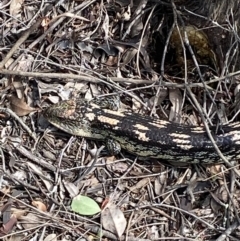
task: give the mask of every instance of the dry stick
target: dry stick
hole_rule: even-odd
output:
[[[29,50],[31,49],[42,40],[51,32],[52,32],[53,29],[60,25],[60,24],[63,20],[65,18],[61,18],[59,19],[52,25],[40,36],[31,43],[27,48]],[[17,59],[10,65],[9,70],[12,70],[18,63],[22,57],[22,55],[23,54],[19,55]]]
[[[56,172],[57,168],[52,165],[44,160],[44,159],[37,157],[32,154],[32,152],[31,152],[23,147],[24,146],[18,145],[14,145],[13,143],[13,145],[21,154],[37,164],[49,170],[49,171]]]
[[[45,38],[47,35],[48,34],[58,26],[59,26],[61,22],[66,18],[61,16],[59,20],[57,16],[57,18],[53,19],[50,23],[51,26],[39,37],[31,43],[28,47],[28,49],[32,49],[35,45]],[[79,10],[88,4],[92,3],[94,1],[91,1],[87,3],[87,1],[86,1],[81,4],[80,4],[75,8],[74,9],[69,11],[69,13],[72,13],[73,11],[77,11]],[[14,67],[18,62],[21,59],[22,55],[21,55],[11,64],[10,68],[14,68]],[[54,22],[55,21],[57,22]]]
[[[0,73],[2,74],[9,75],[15,75],[27,77],[43,78],[47,78],[49,79],[53,78],[62,79],[69,79],[89,82],[92,83],[98,83],[102,82],[102,79],[91,76],[82,75],[78,74],[74,74],[56,73],[47,73],[37,72],[39,73],[34,72],[14,71],[15,70],[0,69]],[[153,81],[137,79],[126,79],[126,81],[125,80],[124,78],[118,78],[118,81],[115,82],[125,82],[131,83],[134,84],[150,84],[154,83]]]
[[[212,135],[208,124],[204,115],[205,114],[199,103],[196,99],[191,90],[192,89],[187,86],[186,89],[192,100],[197,108],[202,119],[209,139],[210,139],[213,145],[215,150],[219,156],[228,167],[233,167],[233,166],[226,158],[222,153],[216,143]],[[235,173],[240,177],[240,173],[234,168]]]
[[[188,36],[186,30],[186,29],[184,29],[184,33],[183,36],[182,36],[178,27],[178,25],[176,25],[178,29],[180,40],[181,40],[182,48],[184,56],[184,80],[186,84],[188,83],[187,78],[188,80],[187,69],[186,49],[184,45],[185,44],[188,48],[188,49],[190,52],[194,63],[201,81],[203,85],[205,90],[212,101],[212,103],[215,103],[207,88],[205,87],[205,83],[198,64],[197,59],[195,55],[189,42]],[[212,123],[210,118],[208,117],[207,113],[204,108],[201,108],[201,112],[203,112],[207,119],[209,123]],[[177,12],[175,4],[172,1],[174,11],[173,12],[175,17],[176,14],[176,20],[177,18]],[[182,25],[185,28],[185,25],[180,15],[179,18],[181,21]],[[206,121],[205,119],[202,120]]]
[[[222,153],[216,143],[211,133],[211,131],[205,119],[203,112],[201,111],[202,109],[200,105],[193,94],[190,88],[188,87],[186,87],[189,95],[196,106],[203,121],[204,126],[208,135],[208,137],[211,141],[216,151],[219,156],[224,162],[228,167],[234,167],[226,158]],[[237,170],[234,169],[234,170],[239,177],[240,177],[240,175]]]
[[[15,113],[11,110],[7,108],[4,108],[0,107],[0,112],[6,113],[8,114],[19,122],[22,126],[33,139],[36,140],[37,138],[35,134],[36,133],[33,133],[29,127],[15,114],[17,113]]]
[[[215,240],[218,241],[223,241],[227,239],[235,229],[239,227],[239,223],[237,219],[235,219],[231,226],[227,228],[224,232],[225,233],[223,233]]]
[[[202,119],[207,133],[208,137],[212,143],[215,150],[219,156],[228,167],[234,167],[226,158],[222,153],[216,143],[212,135],[209,127],[206,121],[204,114],[207,116],[205,112],[201,107],[197,100],[193,94],[189,86],[186,86],[186,89],[192,100],[197,108]],[[195,56],[189,43],[189,41],[186,33],[185,31],[184,42],[188,47],[189,50],[191,54],[199,75],[204,87],[205,87],[205,84],[201,74],[201,72]],[[174,9],[174,14],[176,14],[177,13],[176,8],[174,3],[172,1],[172,5]],[[234,168],[235,173],[240,177],[240,173]],[[181,22],[184,24],[182,19],[180,17]],[[210,98],[212,99],[211,95],[208,93]]]
[[[68,218],[62,219],[56,216],[56,214],[47,212],[44,212],[39,209],[38,209],[32,205],[30,205],[23,200],[23,201],[17,197],[15,197],[7,193],[0,190],[1,195],[7,196],[9,198],[17,203],[20,203],[22,206],[26,207],[33,212],[33,211],[40,216],[40,215],[48,221],[55,221],[58,226],[62,228],[64,228],[69,231],[74,230],[76,230],[75,226],[72,225],[79,225],[79,221],[75,221],[72,217],[72,219],[66,219]],[[79,215],[78,219],[84,221],[84,222],[89,221],[93,224],[98,225],[97,223],[93,221],[88,219],[89,218],[81,217]],[[67,208],[67,211],[70,211],[70,210],[71,209]],[[67,214],[71,215],[71,213],[70,212]],[[8,235],[7,235],[3,237],[7,237]],[[26,233],[26,230],[23,231]],[[13,234],[8,234],[10,235],[8,236],[12,235]]]
[[[91,76],[86,76],[78,74],[53,73],[31,72],[17,71],[4,69],[0,69],[0,74],[10,75],[14,75],[28,77],[42,78],[46,78],[51,79],[51,78],[62,79],[69,79],[81,81],[84,81],[92,83],[98,83],[102,82],[102,79]],[[156,82],[156,81],[147,80],[143,79],[123,78],[113,77],[108,78],[115,82],[122,83],[129,83],[137,85],[142,84],[152,84]],[[185,88],[186,86],[191,87],[203,87],[203,83],[194,83],[184,84],[170,83],[162,81],[161,80],[161,85],[164,86],[168,87]],[[225,79],[240,75],[240,71],[236,71],[225,76],[211,80],[205,82],[204,87],[208,84],[214,83]],[[208,89],[212,89],[211,87],[207,86]]]
[[[63,158],[63,155],[67,148],[69,148],[69,146],[74,139],[74,138],[72,135],[68,142],[63,149],[62,149],[58,159],[58,166],[55,173],[55,183],[58,183],[59,177],[59,173],[61,169],[60,170],[62,161]]]
[[[7,62],[12,56],[14,53],[25,40],[26,42],[26,40],[29,36],[35,29],[39,27],[42,21],[42,19],[39,19],[36,23],[31,26],[28,30],[24,31],[24,33],[22,35],[14,45],[5,57],[0,63],[0,70],[3,69],[4,66]]]
[[[0,64],[0,73],[5,74],[16,75],[23,76],[36,77],[57,78],[68,78],[97,83],[96,82],[102,81],[100,79],[91,77],[75,75],[71,74],[66,74],[46,73],[35,73],[19,71],[14,71],[6,70],[2,69],[3,67],[12,56],[19,46],[29,37],[30,33],[36,29],[41,23],[42,19],[39,19],[36,23],[27,30],[24,33],[15,44]],[[230,167],[232,167],[232,166],[222,154],[221,152],[215,143],[213,138],[210,133],[210,135],[209,136],[217,152],[224,162]],[[223,79],[227,77],[231,77],[235,75],[239,75],[240,71],[227,75]],[[205,127],[209,135],[210,131],[209,128],[205,126]],[[133,79],[132,81],[135,83],[138,81]],[[190,88],[189,90],[188,88],[188,92],[191,92]],[[2,111],[6,111],[5,109],[3,110],[2,108]],[[218,78],[219,81],[221,78]],[[30,133],[28,129],[27,131]]]
[[[96,162],[97,163],[99,155],[104,148],[106,146],[101,146],[97,151],[95,155],[94,154],[94,158],[90,166],[81,177],[77,179],[77,182],[79,182],[90,173],[95,166]]]

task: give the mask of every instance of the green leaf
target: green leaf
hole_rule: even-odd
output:
[[[92,199],[86,196],[80,195],[77,196],[73,198],[75,199],[72,200],[71,207],[73,211],[82,215],[93,215],[100,212],[101,210],[98,204]]]

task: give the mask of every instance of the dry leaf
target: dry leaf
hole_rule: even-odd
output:
[[[31,67],[34,61],[34,57],[32,55],[28,54],[23,56],[22,56],[20,60],[18,61],[16,66],[14,66],[13,70],[20,71],[26,71],[26,72],[32,69],[31,68]]]
[[[103,227],[107,230],[117,235],[118,235],[119,239],[121,237],[126,227],[127,222],[120,208],[113,204],[109,205],[108,206],[108,207],[102,211],[101,219]]]
[[[224,173],[221,168],[222,166],[219,164],[215,164],[217,165],[212,165],[207,167],[207,170],[212,178],[213,175],[213,180],[215,179],[222,178],[224,175]]]
[[[27,215],[20,218],[23,228],[27,230],[28,229],[33,229],[42,224],[43,223],[45,222],[39,218],[39,217],[32,213],[28,213]]]
[[[12,191],[11,190],[8,186],[6,186],[2,188],[1,191],[3,194],[8,194]]]
[[[63,183],[71,198],[73,198],[79,194],[79,188],[77,186],[70,182],[64,181],[63,182]]]
[[[46,31],[50,22],[50,18],[46,17],[44,17],[41,24],[44,29],[44,31]]]
[[[18,99],[17,97],[13,96],[11,96],[9,100],[10,101],[11,109],[19,116],[24,116],[32,112],[38,110],[35,108],[33,108],[27,105],[28,104],[24,101],[23,97],[22,99]]]
[[[217,66],[216,61],[216,57],[209,45],[209,41],[207,35],[202,31],[196,27],[192,25],[193,26],[189,25],[187,26],[179,28],[180,32],[177,27],[174,28],[170,41],[171,46],[176,49],[176,51],[178,54],[177,60],[179,64],[183,64],[182,60],[182,56],[181,58],[183,52],[181,39],[179,35],[180,34],[183,40],[185,33],[186,33],[188,37],[188,40],[191,46],[195,49],[195,53],[199,56],[201,56],[201,59],[203,63],[207,63],[208,60],[212,60],[210,61],[216,66]]]
[[[14,80],[12,83],[13,86],[15,90],[16,94],[16,98],[21,99],[23,98],[24,94],[24,87],[22,81],[18,81]]]
[[[8,239],[3,240],[5,241],[23,241],[26,237],[26,235],[22,234],[21,234],[18,232],[13,232],[15,233],[11,233],[11,237]]]
[[[148,101],[147,103],[149,108],[152,109],[155,105],[154,101],[155,102],[156,101],[156,106],[162,105],[160,104],[167,98],[168,94],[168,90],[163,88],[162,88],[160,93],[157,99],[156,98],[156,96],[152,96]]]
[[[12,208],[12,210],[11,210],[13,214],[13,216],[17,218],[18,219],[22,217],[24,214],[25,216],[26,210],[22,209],[24,210]]]
[[[183,100],[182,95],[179,89],[170,89],[169,92],[169,98],[172,104],[171,111],[170,110],[169,120],[172,121],[177,122],[175,123],[180,123],[181,117],[181,111]]]
[[[6,69],[8,69],[10,65],[15,61],[13,60],[15,59],[11,58],[5,63],[7,64],[4,65]]]
[[[22,7],[22,5],[24,1],[25,0],[12,0],[10,5],[10,9],[9,9],[11,17],[12,16],[17,17],[17,16],[20,12]]]
[[[34,206],[38,209],[45,212],[47,211],[47,208],[45,204],[40,201],[33,201],[32,204]]]
[[[147,185],[148,183],[149,185],[150,179],[148,178],[144,178],[142,179],[135,185],[129,188],[129,190],[133,192],[136,191],[141,188]]]
[[[16,217],[12,216],[8,222],[3,225],[0,229],[0,237],[2,237],[9,233],[11,230],[12,232],[12,230],[15,225],[17,221]]]
[[[104,209],[108,204],[110,200],[108,199],[110,198],[107,198],[102,202],[101,209]]]
[[[167,177],[168,173],[166,172],[161,172],[157,178],[155,178],[154,183],[154,190],[157,195],[160,195],[165,192],[165,190],[167,183]]]
[[[121,16],[122,20],[129,21],[131,17],[131,10],[129,5],[127,11],[124,12],[124,14],[123,12]]]
[[[57,241],[57,235],[53,233],[54,234],[50,234],[43,240],[46,241]]]

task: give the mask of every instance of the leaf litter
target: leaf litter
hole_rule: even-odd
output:
[[[206,0],[200,1],[154,1],[150,0],[132,1],[78,1],[36,2],[24,0],[15,0],[10,2],[4,1],[0,4],[1,14],[0,18],[2,30],[0,74],[1,100],[1,118],[0,122],[1,138],[0,159],[1,182],[1,214],[0,235],[7,240],[11,236],[16,240],[73,240],[77,239],[134,240],[184,239],[189,240],[223,240],[226,235],[231,241],[240,239],[238,211],[239,195],[238,176],[223,165],[181,167],[159,161],[141,160],[126,153],[111,157],[103,151],[96,157],[102,143],[77,138],[71,139],[69,135],[49,126],[41,115],[41,109],[59,101],[78,97],[90,99],[97,96],[117,95],[120,100],[119,106],[135,112],[183,124],[203,125],[203,121],[185,88],[187,83],[211,123],[234,121],[239,120],[239,32],[237,28],[239,19],[239,0],[221,1]],[[13,110],[20,118],[6,113],[6,108]]]

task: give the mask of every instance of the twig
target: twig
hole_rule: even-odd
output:
[[[216,143],[211,133],[211,131],[205,119],[205,117],[202,111],[202,109],[200,105],[193,94],[190,88],[188,87],[186,87],[189,95],[197,108],[201,117],[203,121],[204,126],[207,133],[208,137],[212,143],[212,144],[215,149],[215,150],[219,156],[228,167],[233,167],[233,166],[226,158],[222,153]],[[235,173],[240,177],[240,176],[239,172],[235,169],[234,168]]]
[[[217,241],[221,241],[226,240],[229,235],[239,226],[239,223],[236,219],[233,224],[222,234],[215,240]]]
[[[78,178],[76,182],[81,182],[79,181],[83,180],[84,177],[90,173],[95,166],[95,165],[98,160],[99,155],[100,153],[104,148],[104,146],[101,146],[97,151],[94,157],[94,159],[91,164],[90,166],[83,175],[79,178]]]
[[[24,31],[24,33],[22,35],[14,45],[5,57],[0,63],[0,70],[2,69],[7,62],[12,56],[14,53],[20,46],[29,36],[35,29],[39,27],[42,21],[42,19],[39,19],[36,23],[31,26],[28,30]]]
[[[8,114],[19,122],[23,128],[24,129],[26,130],[31,137],[35,140],[37,139],[36,135],[31,130],[13,111],[7,108],[4,108],[0,107],[0,112],[6,113]]]
[[[97,78],[92,76],[86,76],[78,74],[53,73],[34,72],[14,71],[15,70],[0,69],[0,74],[10,75],[14,75],[28,77],[43,78],[47,78],[70,79],[81,81],[85,81],[91,83],[99,83],[103,81],[101,78]],[[209,89],[213,89],[210,87],[205,85],[225,80],[227,78],[232,78],[232,77],[240,75],[240,71],[236,71],[225,76],[204,82],[204,86],[202,83],[194,83],[184,84],[170,83],[162,81],[161,82],[162,86],[171,87],[181,88],[185,88],[186,86],[193,87],[205,87]],[[122,83],[129,83],[137,85],[145,84],[149,84],[158,83],[155,81],[141,79],[125,78],[111,77],[110,79],[115,82]]]
[[[28,151],[27,149],[20,145],[15,146],[14,144],[13,144],[16,149],[17,150],[23,155],[28,158],[28,159],[45,168],[53,172],[56,172],[57,168],[52,165],[47,162],[41,158],[39,158],[33,155],[32,152]]]
[[[51,79],[49,78],[67,79],[71,79],[75,80],[84,81],[91,83],[99,83],[103,81],[99,78],[98,78],[91,76],[87,76],[76,74],[55,73],[50,73],[34,72],[14,71],[15,70],[0,69],[0,74],[10,75],[14,75],[28,77],[42,78],[46,78]],[[120,82],[124,83],[125,82],[135,84],[151,84],[155,82],[156,81],[144,80],[140,79],[120,78],[114,78],[112,79],[117,81],[115,82]]]
[[[208,117],[204,109],[202,108],[192,92],[190,87],[186,85],[186,89],[191,99],[195,105],[198,110],[203,122],[205,129],[207,133],[208,137],[212,143],[213,146],[215,150],[219,156],[228,167],[233,167],[233,166],[226,158],[222,153],[216,143],[211,133],[210,129],[206,120]],[[212,103],[215,103],[207,89],[205,83],[195,56],[188,39],[186,32],[184,32],[185,38],[184,37],[184,42],[187,46],[192,56],[192,58],[197,69],[199,76],[206,91],[208,95],[212,101]],[[177,12],[175,4],[172,2],[174,13],[175,14],[177,14]],[[239,176],[240,176],[239,172],[235,169],[234,168],[235,173]],[[183,25],[184,25],[184,23],[181,17],[178,15]],[[185,77],[187,80],[187,76],[185,72]],[[185,62],[186,64],[186,59]]]

